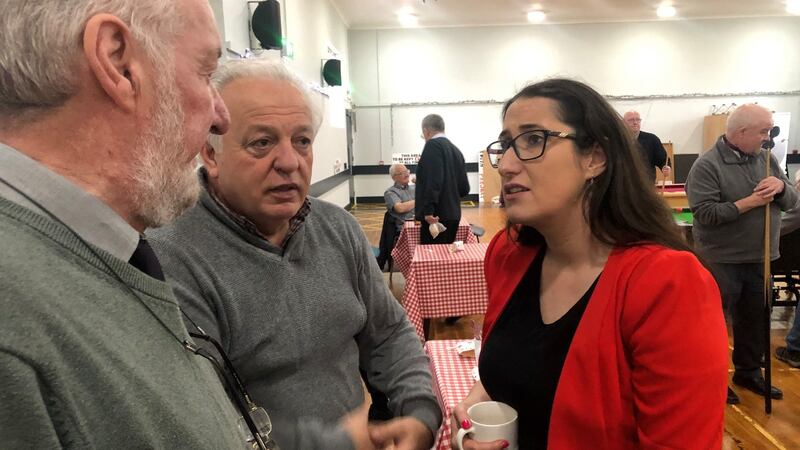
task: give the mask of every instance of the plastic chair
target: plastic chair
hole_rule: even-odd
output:
[[[477,241],[480,242],[480,237],[482,237],[485,233],[485,229],[478,225],[470,223],[470,227],[472,234],[476,236]]]

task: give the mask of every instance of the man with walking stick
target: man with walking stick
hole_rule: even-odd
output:
[[[777,259],[780,222],[780,211],[792,208],[798,200],[798,193],[783,173],[775,159],[762,150],[762,144],[769,139],[773,127],[772,112],[754,103],[738,107],[729,117],[725,134],[718,139],[715,146],[695,161],[687,179],[686,189],[690,207],[694,215],[693,234],[697,251],[707,262],[719,286],[728,317],[732,320],[734,348],[733,352],[734,374],[732,383],[761,395],[768,393],[771,398],[780,399],[784,396],[780,389],[768,385],[761,373],[761,358],[768,343],[768,316],[765,312],[764,261]],[[736,393],[729,389],[727,401],[730,405],[740,402]],[[765,206],[769,212],[768,249],[764,245],[765,228],[767,224]],[[767,157],[770,165],[770,175],[765,177],[767,173]]]

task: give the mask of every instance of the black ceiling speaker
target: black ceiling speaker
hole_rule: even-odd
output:
[[[338,59],[331,59],[324,62],[322,73],[323,78],[326,83],[331,86],[342,86],[341,65],[341,61]]]
[[[259,3],[253,13],[251,20],[251,25],[253,33],[259,41],[263,49],[282,49],[281,17],[280,10],[280,5],[277,0],[266,0]]]

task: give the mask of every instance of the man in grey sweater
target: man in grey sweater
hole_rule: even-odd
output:
[[[205,167],[199,172],[204,187],[199,204],[170,226],[154,232],[153,243],[183,307],[204,330],[220,341],[256,402],[262,405],[272,417],[275,441],[285,450],[364,449],[392,444],[405,449],[429,449],[442,416],[435,398],[427,359],[405,313],[386,286],[364,234],[352,216],[339,207],[308,196],[312,164],[312,144],[321,120],[305,83],[279,63],[258,59],[227,62],[213,79],[231,112],[231,129],[222,139],[213,139],[201,153]],[[363,369],[371,385],[387,394],[395,419],[367,428],[367,412],[359,370]]]
[[[758,105],[748,104],[737,108],[728,118],[726,133],[720,137],[715,146],[697,160],[691,168],[686,185],[688,200],[694,216],[693,236],[698,251],[710,265],[711,270],[719,286],[725,306],[731,314],[734,341],[733,360],[735,371],[732,379],[735,384],[762,395],[766,390],[766,384],[761,373],[760,362],[765,346],[764,338],[765,320],[763,309],[763,278],[765,207],[770,208],[770,254],[772,260],[777,259],[781,220],[781,210],[791,209],[798,202],[798,192],[788,180],[775,159],[766,160],[766,152],[761,151],[762,142],[768,139],[773,124],[771,111]],[[738,396],[729,388],[728,403],[738,403]],[[773,387],[770,394],[775,399],[783,398],[780,389]],[[769,162],[771,176],[766,177],[766,166]]]
[[[39,0],[5,0],[0,25],[0,311],[0,447],[11,449],[172,449],[179,448],[244,449],[245,439],[238,426],[238,416],[209,361],[186,350],[192,344],[176,301],[146,240],[140,235],[147,227],[161,225],[196,201],[198,190],[192,163],[210,128],[223,133],[229,124],[224,104],[199,73],[215,70],[220,40],[210,8],[204,0],[157,1],[153,0]]]

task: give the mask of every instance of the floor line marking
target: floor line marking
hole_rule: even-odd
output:
[[[765,429],[738,407],[734,405],[731,405],[731,408],[739,414],[748,422],[762,435],[769,441],[777,448],[781,450],[787,450],[785,446],[773,436]]]

